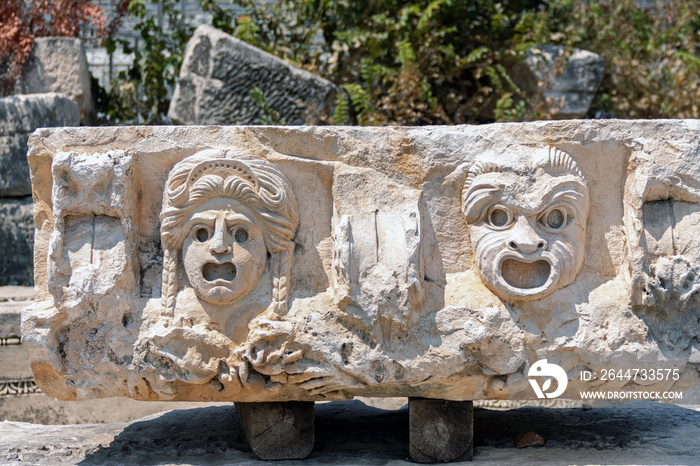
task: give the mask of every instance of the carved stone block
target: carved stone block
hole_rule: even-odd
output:
[[[61,94],[48,93],[0,98],[0,197],[13,197],[28,196],[32,194],[27,161],[27,143],[30,133],[41,127],[74,126],[79,125],[79,114],[77,104]]]
[[[594,96],[603,78],[605,67],[605,60],[598,54],[585,50],[578,49],[568,50],[562,46],[536,46],[528,51],[522,63],[514,69],[513,78],[523,90],[533,97],[540,96],[543,100],[543,108],[551,113],[556,118],[582,118],[587,114]]]
[[[682,391],[698,382],[700,305],[698,299],[700,196],[700,123],[693,121],[561,121],[509,125],[414,128],[262,127],[159,127],[39,129],[32,137],[29,157],[36,205],[35,265],[36,303],[23,313],[23,339],[32,356],[34,376],[47,395],[63,399],[122,396],[143,400],[270,402],[341,400],[359,396],[395,396],[463,401],[493,399],[581,398],[583,390]],[[626,370],[657,371],[654,378],[624,377]],[[622,377],[601,377],[609,370],[622,370]],[[584,379],[583,370],[598,376]]]
[[[0,285],[30,285],[33,281],[33,252],[34,234],[33,205],[31,196],[15,198],[0,198],[0,252]]]
[[[64,94],[79,105],[80,124],[87,125],[94,124],[96,113],[95,104],[92,94],[91,79],[85,50],[80,39],[64,37],[40,37],[34,39],[32,51],[19,79],[16,81],[15,90],[16,94],[31,94],[53,92]]]
[[[339,90],[333,83],[290,64],[266,52],[207,25],[198,27],[187,45],[178,83],[174,92],[168,115],[178,124],[261,124],[265,105],[274,116],[272,124],[300,125],[318,123],[322,114],[331,114],[334,97]],[[252,91],[255,87],[260,89],[264,98],[263,106],[253,98]]]

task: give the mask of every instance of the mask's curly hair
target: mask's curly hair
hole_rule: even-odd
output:
[[[178,283],[178,266],[180,252],[189,233],[181,228],[197,206],[210,199],[218,197],[231,198],[249,207],[258,217],[263,227],[264,241],[271,258],[271,269],[273,276],[273,303],[276,311],[280,316],[286,312],[291,264],[291,257],[294,247],[293,239],[298,225],[298,211],[297,204],[288,181],[278,168],[268,162],[240,152],[217,150],[205,150],[182,160],[170,171],[165,187],[160,217],[162,246],[164,251],[162,297],[165,314],[170,316],[174,313]]]
[[[544,151],[538,153],[540,157],[530,169],[532,171],[539,167],[546,169],[552,176],[559,176],[570,175],[579,178],[585,186],[586,180],[576,161],[566,152],[556,147],[549,147],[546,151],[546,156]],[[469,198],[472,193],[471,188],[474,181],[479,175],[502,172],[505,169],[494,162],[488,161],[478,161],[471,166],[468,172],[462,191],[462,207],[464,215],[468,217]]]

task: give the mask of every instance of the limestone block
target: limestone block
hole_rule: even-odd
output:
[[[584,397],[581,391],[684,391],[698,382],[700,305],[696,286],[700,263],[697,233],[700,218],[700,121],[561,121],[475,126],[412,128],[209,126],[40,129],[31,137],[29,158],[36,205],[35,265],[36,303],[23,311],[23,340],[30,353],[35,380],[48,395],[64,399],[121,396],[144,400],[265,402],[312,401],[391,396],[458,401]]]
[[[0,198],[0,285],[30,285],[33,281],[33,258],[34,230],[33,205],[31,196],[18,198]]]
[[[2,286],[0,289],[0,341],[4,340],[6,344],[14,343],[18,343],[21,336],[21,329],[20,320],[21,310],[29,305],[33,302],[34,292],[33,287],[25,286]]]
[[[515,69],[514,80],[532,97],[541,94],[545,104],[545,109],[552,111],[555,118],[580,118],[586,115],[590,107],[593,98],[602,80],[605,67],[605,60],[597,54],[586,50],[574,49],[568,54],[564,47],[556,46],[540,46],[529,50],[522,64]]]
[[[92,95],[90,74],[85,50],[80,39],[61,37],[44,37],[34,39],[32,51],[20,77],[17,81],[15,87],[15,94],[29,94],[53,92],[65,94],[79,105],[81,125],[89,125],[94,123],[96,114],[95,104]]]
[[[293,66],[274,56],[207,25],[198,27],[187,45],[178,83],[172,99],[168,115],[175,122],[181,124],[260,124],[264,109],[252,98],[251,91],[256,85],[263,93],[266,105],[279,115],[279,124],[298,125],[318,123],[322,113],[331,114],[335,95],[339,90],[333,83],[306,71]]]
[[[79,124],[78,106],[71,100],[59,94],[48,93],[44,94],[13,96],[0,99],[0,197],[17,196],[26,196],[31,194],[31,189],[27,159],[27,141],[30,133],[41,127],[75,126]]]

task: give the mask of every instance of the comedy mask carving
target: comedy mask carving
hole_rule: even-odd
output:
[[[200,300],[215,305],[228,305],[241,299],[253,290],[265,271],[269,259],[273,278],[273,303],[281,315],[286,309],[288,280],[294,236],[298,223],[297,205],[288,182],[282,173],[271,163],[237,152],[207,150],[186,158],[175,166],[170,173],[165,187],[161,217],[161,238],[164,250],[163,287],[163,303],[168,315],[173,315],[178,287],[178,268],[181,259],[186,277]]]
[[[508,167],[486,162],[478,162],[470,169],[462,193],[463,210],[467,221],[477,270],[486,285],[501,298],[507,301],[540,299],[573,282],[582,265],[585,247],[586,225],[589,208],[589,195],[586,182],[575,161],[560,149],[551,148],[536,153],[529,167]]]

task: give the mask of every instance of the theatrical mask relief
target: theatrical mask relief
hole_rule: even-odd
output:
[[[273,375],[287,374],[283,368],[269,369],[268,365],[280,361],[280,365],[300,358],[301,352],[291,348],[289,324],[278,319],[286,313],[294,237],[298,224],[298,211],[296,201],[286,178],[273,164],[247,154],[230,151],[207,150],[184,159],[171,170],[166,182],[160,219],[161,240],[163,249],[162,314],[155,323],[156,332],[136,344],[135,360],[142,370],[152,374],[152,382],[139,390],[153,390],[166,397],[175,390],[171,383],[205,384],[214,391],[235,393],[244,389],[259,390],[265,385],[262,374],[271,370]]]
[[[178,277],[178,264],[183,264],[187,279],[199,299],[214,305],[230,305],[246,295],[257,285],[270,260],[275,290],[273,302],[279,312],[286,307],[287,287],[294,236],[298,222],[296,201],[284,175],[270,163],[248,156],[233,153],[225,156],[219,151],[206,151],[190,157],[177,164],[169,174],[164,194],[161,216],[161,236],[164,253],[163,282],[163,301],[169,315],[175,312],[175,297],[179,290]]]
[[[180,127],[140,129],[53,129],[34,137],[29,158],[35,192],[37,301],[23,313],[23,340],[30,352],[35,379],[44,392],[61,399],[126,396],[141,400],[264,401],[342,400],[358,396],[402,396],[447,399],[536,399],[527,373],[539,359],[561,367],[570,382],[563,396],[577,398],[578,390],[608,389],[610,381],[580,379],[579,372],[627,367],[651,370],[661,363],[683,374],[679,380],[623,381],[633,388],[682,389],[698,381],[700,302],[696,276],[700,276],[700,250],[696,233],[700,225],[700,176],[692,141],[685,141],[670,160],[658,146],[627,146],[619,141],[654,141],[667,131],[641,123],[576,122],[423,129]],[[677,172],[699,175],[676,178]]]
[[[589,204],[589,196],[586,182],[576,163],[566,152],[553,148],[536,152],[530,167],[504,167],[492,162],[478,162],[470,169],[463,190],[463,207],[469,228],[469,233],[478,272],[488,287],[505,301],[539,299],[573,282],[583,263]]]

